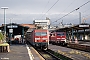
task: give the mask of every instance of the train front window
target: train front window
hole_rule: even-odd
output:
[[[38,36],[46,36],[48,34],[45,32],[36,32],[35,35]]]
[[[45,32],[41,32],[41,36],[46,36],[48,34]]]
[[[36,32],[35,34],[36,36],[40,36],[42,34],[40,32]]]
[[[57,36],[64,36],[64,33],[58,33]]]

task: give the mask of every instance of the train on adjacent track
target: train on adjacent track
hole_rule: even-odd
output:
[[[37,48],[44,50],[47,50],[48,49],[49,39],[49,31],[46,29],[35,29],[31,32],[27,32],[26,35],[26,41],[30,42],[30,44]]]
[[[65,45],[66,45],[66,32],[51,32],[49,38],[49,42],[52,44]]]

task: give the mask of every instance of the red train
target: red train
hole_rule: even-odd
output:
[[[65,45],[66,43],[66,33],[64,32],[51,32],[49,38],[49,42],[53,44]]]
[[[34,47],[37,47],[41,49],[46,50],[48,49],[49,39],[49,34],[48,30],[40,29],[36,29],[31,32],[28,32],[26,35],[26,40],[30,42]]]

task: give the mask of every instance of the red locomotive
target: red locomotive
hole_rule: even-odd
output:
[[[31,32],[28,32],[26,35],[26,40],[30,42],[34,47],[38,47],[38,48],[46,50],[48,48],[49,40],[49,34],[48,30],[40,29],[36,29]]]
[[[50,43],[54,44],[65,45],[66,43],[66,33],[64,32],[51,32],[49,38]]]

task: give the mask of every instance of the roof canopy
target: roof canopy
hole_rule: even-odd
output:
[[[90,24],[84,23],[76,25],[75,25],[71,27],[60,28],[55,30],[56,31],[71,31],[73,27],[74,30],[79,30],[90,29]]]
[[[6,33],[9,34],[11,29],[13,32],[11,32],[15,35],[22,35],[23,34],[22,31],[24,31],[24,32],[28,30],[28,27],[24,26],[22,26],[19,24],[13,23],[9,23],[11,24],[6,24]],[[3,32],[4,30],[4,26],[3,24],[0,28]]]

